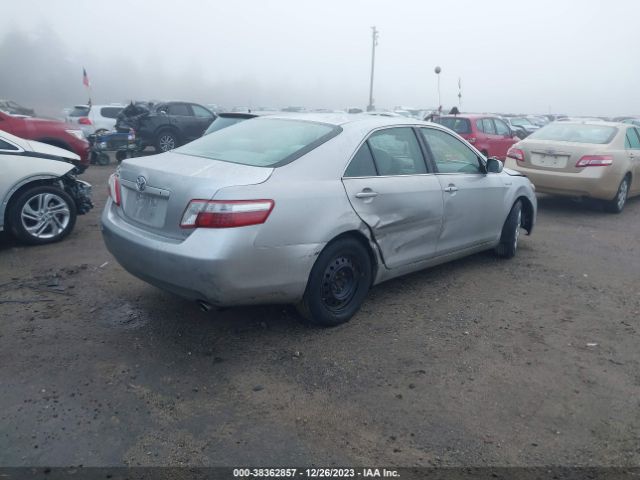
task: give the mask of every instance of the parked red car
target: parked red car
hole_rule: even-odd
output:
[[[76,166],[79,173],[84,172],[89,165],[90,160],[89,153],[89,144],[84,137],[82,130],[77,129],[70,125],[59,121],[13,115],[0,111],[0,129],[9,133],[28,140],[34,140],[68,150],[80,156],[80,160]]]
[[[505,122],[496,116],[476,114],[464,114],[460,115],[448,115],[439,117],[434,121],[452,130],[472,144],[487,157],[495,157],[503,161],[506,159],[507,152],[511,146],[520,140]]]

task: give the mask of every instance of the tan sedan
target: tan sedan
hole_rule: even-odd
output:
[[[515,145],[507,153],[506,166],[526,175],[535,186],[537,192],[566,196],[586,197],[601,200],[606,210],[615,213],[621,213],[628,197],[640,195],[640,127],[619,123],[590,121],[552,122]]]

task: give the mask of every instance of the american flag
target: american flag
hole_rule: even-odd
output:
[[[90,82],[85,68],[83,68],[83,85],[88,88],[90,87]]]

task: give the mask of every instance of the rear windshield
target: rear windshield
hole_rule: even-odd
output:
[[[90,110],[90,106],[75,106],[71,111],[69,114],[70,117],[80,117],[87,116]]]
[[[123,107],[102,107],[100,112],[103,117],[107,118],[116,119],[120,112],[122,111]]]
[[[471,134],[471,126],[469,120],[464,118],[450,117],[442,117],[434,121],[450,129],[459,134]]]
[[[525,118],[511,118],[510,120],[512,125],[521,126],[533,126],[532,122]]]
[[[251,119],[214,132],[175,150],[175,152],[223,161],[261,167],[275,167],[283,165],[296,159],[320,145],[339,133],[342,128],[327,124],[305,121],[282,119]]]
[[[546,126],[531,134],[528,138],[533,139],[595,144],[607,144],[611,142],[618,130],[616,127],[601,125],[578,124],[561,122],[563,123],[553,123]]]
[[[230,116],[228,117],[222,116],[218,116],[211,124],[207,130],[205,131],[205,135],[209,134],[227,127],[248,119],[253,117]]]

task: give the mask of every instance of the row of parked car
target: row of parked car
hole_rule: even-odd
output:
[[[640,128],[631,123],[558,119],[519,139],[503,116],[462,114],[441,116],[433,123],[382,112],[359,114],[277,112],[213,113],[201,105],[186,102],[132,103],[116,115],[115,130],[134,131],[144,143],[163,154],[127,159],[109,179],[109,198],[102,215],[102,232],[108,249],[127,271],[152,284],[199,303],[202,308],[272,302],[296,304],[303,316],[320,325],[335,325],[347,321],[357,312],[372,284],[482,250],[494,249],[499,256],[509,258],[516,254],[521,228],[531,233],[536,222],[536,192],[597,198],[609,212],[621,213],[629,196],[640,195]],[[76,178],[72,162],[80,157],[64,149],[0,132],[0,166],[3,172],[0,189],[3,199],[0,226],[29,243],[45,243],[63,238],[73,227],[76,215],[91,209],[90,186]],[[37,119],[18,117],[21,121],[38,123]]]

